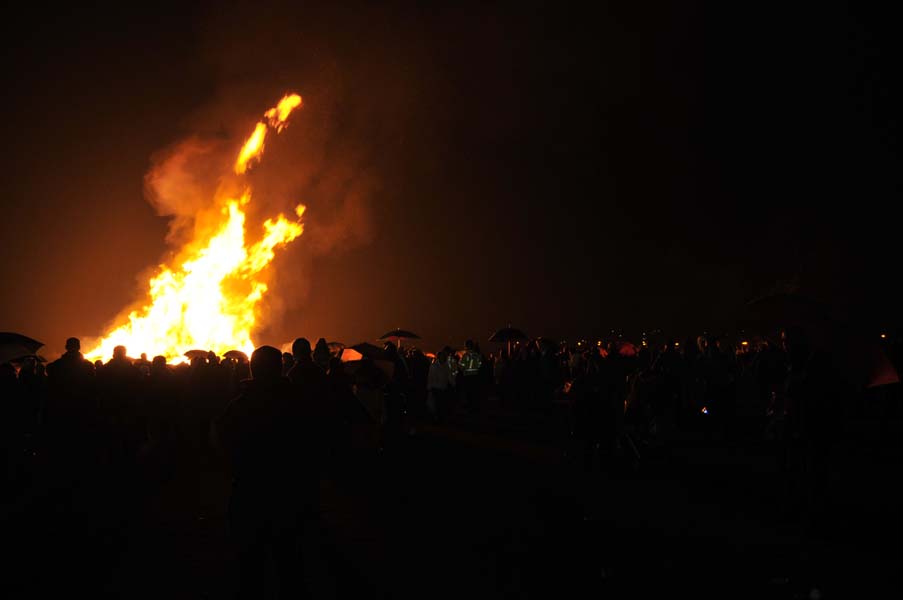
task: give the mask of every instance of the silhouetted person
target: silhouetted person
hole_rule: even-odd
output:
[[[44,410],[46,404],[48,391],[43,366],[34,357],[30,356],[24,359],[20,366],[19,375],[19,385],[21,393],[21,401],[18,407],[17,420],[24,435],[29,436],[36,431],[40,416]]]
[[[292,351],[294,364],[288,373],[289,380],[301,390],[302,395],[310,399],[320,399],[326,392],[326,372],[313,361],[310,343],[306,338],[298,338],[293,342]]]
[[[729,439],[736,410],[736,364],[735,357],[732,352],[728,351],[723,342],[720,338],[715,338],[714,343],[709,345],[706,363],[706,403],[708,411],[722,436]]]
[[[73,453],[83,452],[94,440],[98,423],[98,404],[96,396],[95,367],[90,361],[85,360],[80,350],[79,338],[71,337],[66,340],[65,353],[58,359],[47,366],[48,384],[48,397],[43,416],[44,428],[51,450],[57,450],[60,457],[74,458]]]
[[[587,372],[587,364],[581,361],[574,364],[571,370],[571,381],[565,387],[571,409],[572,431],[582,457],[584,470],[589,471],[593,468],[596,452],[600,445],[604,417],[602,413],[603,403],[600,393],[598,378]]]
[[[465,351],[460,360],[459,369],[461,376],[458,382],[458,387],[461,391],[463,408],[470,413],[474,413],[478,412],[479,397],[481,379],[479,378],[483,361],[481,355],[475,350],[475,346],[473,340],[467,339],[465,345]]]
[[[426,416],[427,382],[430,365],[430,360],[418,349],[410,349],[406,361],[409,372],[409,377],[406,392],[406,409],[410,416],[416,421]]]
[[[158,355],[154,357],[150,365],[149,375],[146,383],[144,409],[147,422],[147,436],[150,443],[155,449],[164,449],[171,450],[176,440],[176,430],[179,419],[178,388],[176,377],[167,365],[165,356]]]
[[[278,349],[263,345],[252,353],[250,364],[252,378],[246,381],[244,390],[211,425],[211,442],[228,456],[232,469],[232,487],[228,515],[229,532],[238,547],[239,567],[239,586],[237,598],[263,598],[267,561],[270,555],[274,562],[279,598],[299,598],[304,592],[300,546],[305,516],[315,510],[317,479],[312,477],[314,454],[309,447],[312,431],[316,426],[298,399],[297,391],[282,374],[282,355]]]
[[[447,354],[444,350],[438,353],[436,358],[429,368],[427,384],[428,392],[427,405],[431,416],[435,422],[440,422],[444,419],[454,387],[454,381],[449,366]]]
[[[317,341],[312,354],[313,362],[325,372],[329,369],[329,359],[331,358],[331,354],[329,348],[325,339],[321,337]]]
[[[0,397],[3,401],[0,405],[0,451],[2,451],[3,469],[3,479],[1,492],[5,500],[8,489],[13,485],[18,469],[22,452],[21,441],[21,433],[17,416],[21,399],[19,384],[15,367],[9,363],[2,363],[0,367]]]
[[[370,415],[355,395],[351,377],[345,373],[344,365],[338,357],[331,357],[327,377],[329,393],[329,402],[333,407],[333,419],[335,440],[333,445],[338,459],[348,459],[352,444],[353,426],[374,422]]]
[[[500,403],[503,408],[510,408],[513,382],[513,368],[506,349],[502,349],[493,366],[493,379],[496,391],[499,397]]]
[[[120,345],[114,348],[113,356],[104,366],[98,377],[98,385],[101,417],[104,422],[108,444],[109,457],[115,462],[128,460],[133,458],[144,438],[144,431],[140,430],[137,418],[139,388],[141,381],[140,373],[127,356],[125,347]]]
[[[785,415],[784,440],[784,464],[790,501],[794,508],[803,510],[805,516],[816,521],[823,516],[822,512],[827,506],[826,499],[831,450],[839,429],[840,403],[846,391],[844,383],[840,380],[828,354],[815,349],[806,333],[800,328],[788,328],[783,334],[783,341],[789,360],[789,368],[784,409]]]
[[[331,456],[335,439],[333,435],[336,419],[335,407],[329,402],[330,392],[326,372],[313,362],[310,344],[308,340],[302,337],[293,341],[292,350],[295,363],[287,375],[294,387],[297,400],[311,418],[319,423],[318,427],[312,431],[312,446],[319,455],[317,467],[321,469],[326,468],[325,461]]]
[[[655,408],[656,416],[662,418],[667,422],[673,423],[679,412],[681,401],[681,384],[685,366],[682,358],[675,346],[674,340],[669,340],[652,365],[652,370],[660,379],[660,383],[656,396]]]
[[[383,431],[385,447],[389,448],[398,443],[404,427],[405,396],[409,381],[409,375],[406,364],[398,352],[395,345],[391,342],[384,343],[385,358],[393,365],[392,375],[384,389],[384,398],[385,414]]]
[[[287,376],[289,371],[294,365],[294,360],[293,355],[289,352],[285,352],[282,354],[283,368],[283,375]]]

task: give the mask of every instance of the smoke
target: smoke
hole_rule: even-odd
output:
[[[151,166],[145,177],[145,197],[160,216],[171,217],[167,241],[171,245],[177,247],[187,242],[197,216],[211,210],[220,175],[225,167],[222,144],[193,134],[186,139],[155,154],[151,159]]]
[[[408,50],[412,41],[397,31],[372,30],[380,11],[324,11],[315,19],[304,10],[273,19],[261,18],[257,5],[237,6],[228,11],[205,15],[203,34],[198,40],[195,69],[210,76],[210,91],[182,121],[184,137],[153,155],[144,182],[145,198],[158,214],[169,219],[167,242],[174,252],[166,260],[169,265],[194,248],[195,232],[209,232],[211,223],[218,222],[223,197],[236,197],[250,188],[252,201],[244,207],[246,243],[251,245],[263,235],[262,222],[281,214],[293,219],[295,205],[305,204],[304,235],[278,251],[268,273],[268,290],[260,304],[255,340],[294,339],[297,329],[323,327],[322,323],[311,323],[305,309],[313,290],[330,292],[340,274],[322,265],[339,265],[331,260],[372,243],[378,230],[374,222],[387,175],[385,167],[405,141],[412,91],[421,84]],[[231,170],[242,144],[266,111],[290,91],[302,95],[304,104],[290,116],[286,130],[268,132],[263,155],[242,177]]]
[[[199,110],[190,127],[195,130],[184,139],[154,154],[144,180],[145,197],[159,215],[170,218],[167,242],[174,251],[169,260],[170,264],[190,255],[222,222],[222,208],[225,198],[236,198],[250,190],[251,202],[243,208],[248,218],[245,226],[246,244],[253,244],[263,234],[263,221],[281,214],[293,219],[295,206],[305,204],[305,235],[279,250],[269,272],[268,291],[260,306],[261,321],[258,327],[274,334],[285,314],[300,309],[312,288],[311,263],[323,255],[334,257],[372,241],[373,233],[371,203],[379,183],[367,167],[367,154],[360,143],[336,130],[335,108],[327,94],[317,93],[290,117],[287,128],[280,133],[270,129],[262,157],[245,175],[235,175],[232,169],[238,151],[265,110],[274,105],[285,91],[305,93],[304,87],[300,86],[274,94],[261,92],[221,93],[219,100]],[[258,98],[254,112],[242,111],[249,95]]]

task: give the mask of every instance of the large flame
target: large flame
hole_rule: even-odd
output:
[[[276,249],[289,243],[302,234],[304,206],[299,204],[296,209],[297,220],[291,221],[281,214],[264,222],[262,237],[251,245],[246,245],[245,214],[242,209],[252,200],[249,187],[236,198],[225,194],[214,199],[214,206],[222,207],[210,224],[203,226],[180,254],[181,260],[174,266],[161,265],[158,272],[149,282],[149,303],[128,315],[127,321],[110,331],[86,356],[93,360],[111,357],[114,346],[123,345],[131,354],[146,353],[150,356],[163,355],[170,361],[183,362],[185,351],[192,349],[212,350],[218,354],[234,349],[250,354],[254,348],[250,333],[257,319],[256,307],[266,292],[267,269],[274,257]],[[234,165],[235,174],[241,175],[262,156],[266,132],[272,128],[278,133],[286,127],[289,114],[303,102],[298,94],[290,94],[264,113],[265,119],[259,122],[241,149]]]

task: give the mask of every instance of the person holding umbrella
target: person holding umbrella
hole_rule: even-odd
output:
[[[400,351],[402,344],[402,340],[409,339],[422,339],[418,335],[410,331],[397,328],[382,335],[379,339],[381,341],[387,340],[394,343],[394,344]]]

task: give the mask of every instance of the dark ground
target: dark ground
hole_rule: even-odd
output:
[[[323,511],[319,530],[308,535],[305,574],[317,597],[419,598],[424,597],[660,597],[685,592],[695,597],[737,598],[877,597],[893,594],[900,558],[900,497],[896,483],[903,454],[896,420],[850,422],[846,442],[837,450],[826,519],[813,527],[807,514],[789,514],[777,478],[773,449],[754,435],[732,446],[702,427],[661,435],[657,443],[641,447],[643,459],[636,470],[624,465],[613,473],[585,475],[569,461],[562,416],[495,412],[479,418],[458,416],[441,426],[422,425],[394,455],[378,452],[365,431],[360,432],[353,466],[323,485]],[[147,460],[139,470],[111,471],[92,481],[41,486],[36,479],[27,494],[4,504],[5,592],[6,598],[37,598],[82,595],[91,598],[232,598],[236,565],[224,524],[229,485],[227,468],[213,458],[167,468],[163,462]]]

